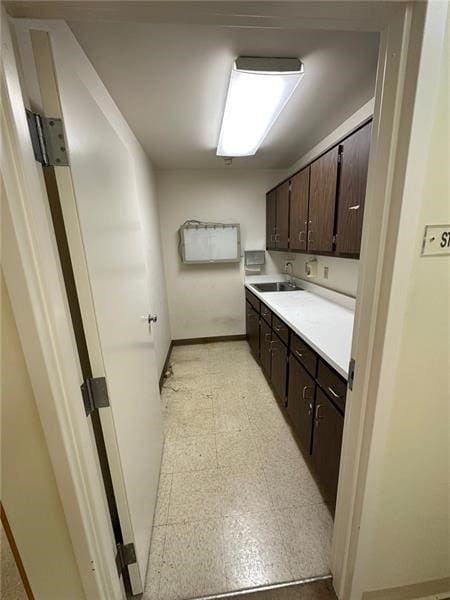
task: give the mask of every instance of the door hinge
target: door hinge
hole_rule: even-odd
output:
[[[349,363],[348,376],[348,389],[353,390],[354,377],[355,371],[355,359],[351,358]]]
[[[62,119],[56,118],[51,118],[26,110],[27,118],[33,150],[35,159],[44,166],[69,166],[67,147],[64,135],[63,123]]]
[[[133,543],[127,544],[117,544],[117,552],[115,560],[119,576],[120,576],[126,567],[137,562],[135,547]]]
[[[110,406],[109,398],[107,389],[106,380],[104,377],[99,377],[95,378],[88,378],[84,380],[81,386],[81,391],[86,414],[87,417],[97,409]]]

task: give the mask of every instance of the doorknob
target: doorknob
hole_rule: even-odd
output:
[[[153,315],[149,314],[141,317],[142,320],[146,321],[149,325],[153,322],[157,322],[157,315]]]

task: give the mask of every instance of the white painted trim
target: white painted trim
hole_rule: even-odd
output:
[[[333,562],[334,585],[341,600],[360,599],[362,590],[354,585],[354,566],[361,548],[359,536],[362,508],[367,501],[366,488],[368,478],[377,477],[379,473],[369,464],[378,388],[387,349],[396,348],[396,334],[388,344],[386,335],[397,330],[389,315],[394,266],[397,257],[399,240],[409,233],[401,230],[399,217],[404,199],[404,188],[411,141],[410,136],[414,106],[425,14],[427,3],[415,3],[406,6],[397,14],[382,35],[376,95],[372,145],[370,157],[359,283],[358,287],[352,355],[356,361],[356,377],[353,391],[348,394],[334,535]],[[423,111],[429,111],[428,103],[423,103]]]
[[[126,597],[115,568],[113,537],[92,432],[84,413],[80,395],[81,374],[50,217],[48,213],[44,183],[33,157],[8,21],[4,11],[2,17],[2,103],[1,122],[4,141],[1,168],[1,172],[6,192],[3,215],[3,269],[34,393],[84,590],[88,600],[119,600]]]

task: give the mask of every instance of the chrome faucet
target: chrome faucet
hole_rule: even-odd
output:
[[[295,286],[295,284],[293,276],[293,262],[291,261],[286,261],[285,264],[285,272],[290,275],[289,282],[289,283],[291,286]],[[290,265],[290,273],[288,273],[288,268]]]

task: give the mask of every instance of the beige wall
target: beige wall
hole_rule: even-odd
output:
[[[244,315],[243,266],[236,263],[205,265],[182,265],[178,253],[178,228],[188,219],[240,223],[242,249],[265,249],[265,192],[282,178],[285,173],[275,170],[249,170],[229,168],[231,169],[159,171],[157,178],[157,187],[170,316],[172,338],[177,339],[238,334],[243,334],[245,330]],[[277,272],[277,268],[267,254],[265,273]]]
[[[359,600],[365,592],[440,580],[450,577],[450,469],[449,422],[450,392],[450,256],[420,257],[425,224],[450,223],[449,170],[448,21],[447,26],[447,46],[441,56],[437,51],[442,20],[441,15],[428,33],[427,52],[422,58],[413,135],[413,140],[407,170],[407,188],[405,193],[390,302],[387,339],[396,338],[393,344],[385,341],[384,354],[391,357],[387,360],[380,380],[367,486],[360,530],[360,541],[355,568],[354,598]],[[433,585],[400,590],[395,598],[450,598],[450,579],[439,588]],[[421,149],[426,151],[424,188],[413,185],[423,165],[413,159]],[[434,89],[438,89],[436,106],[432,102]],[[386,591],[372,597],[391,598]],[[433,115],[430,123],[426,122],[429,115]]]
[[[85,596],[77,566],[50,459],[35,402],[9,298],[2,274],[1,280],[2,366],[1,460],[2,474],[1,482],[2,501],[36,600],[83,600]]]

